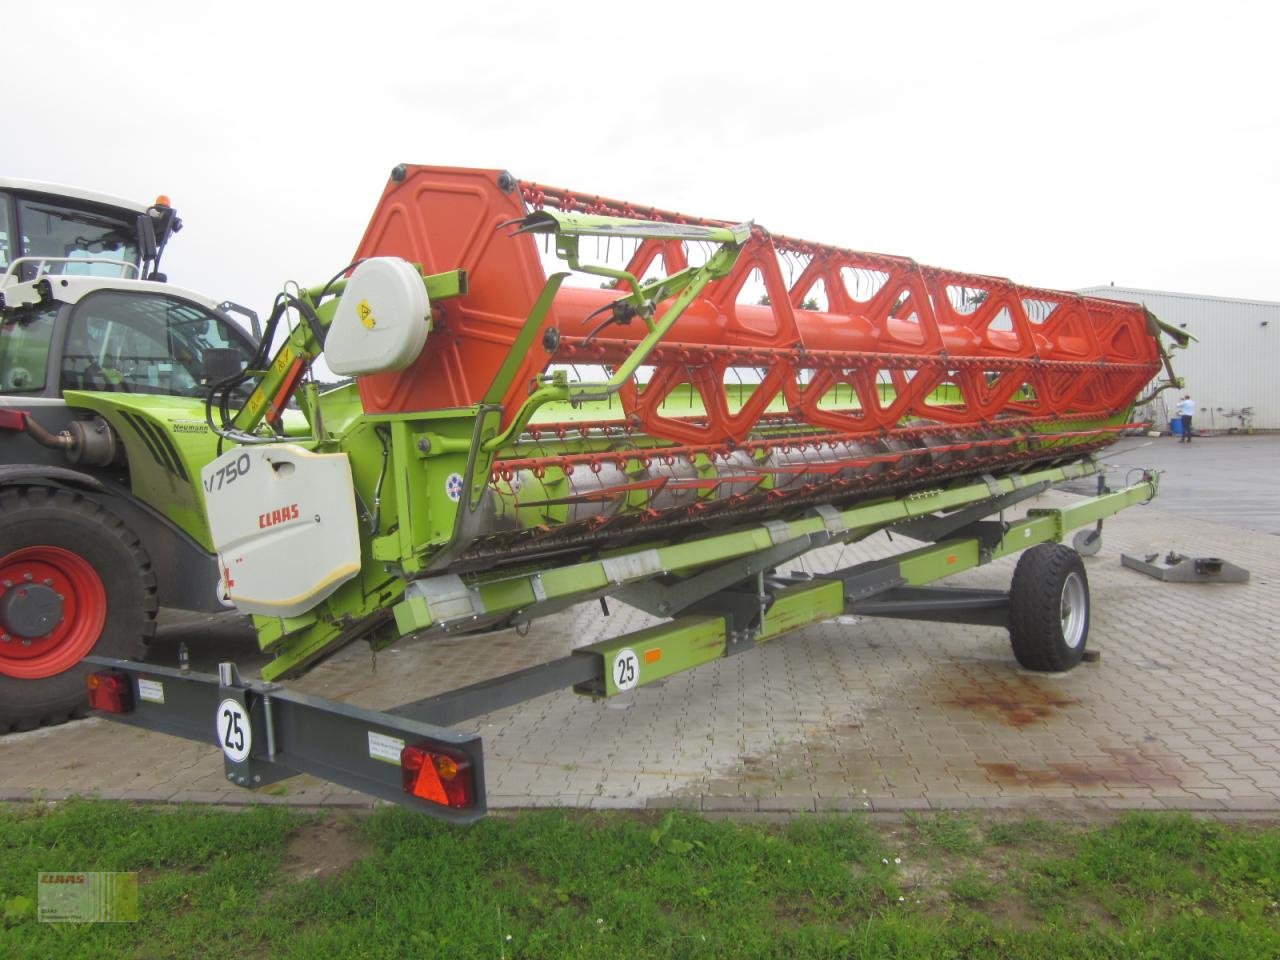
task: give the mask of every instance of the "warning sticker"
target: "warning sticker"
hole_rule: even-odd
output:
[[[372,308],[367,299],[362,299],[357,306],[357,314],[363,326],[371,330],[375,328],[376,324],[376,318],[374,317]]]
[[[405,746],[405,740],[384,734],[368,731],[369,756],[373,759],[401,765],[401,752]]]
[[[161,704],[165,702],[163,685],[161,682],[140,678],[138,680],[138,695],[140,700]]]
[[[290,366],[295,358],[295,354],[293,349],[287,342],[282,348],[273,363],[273,369],[278,373],[284,373]]]

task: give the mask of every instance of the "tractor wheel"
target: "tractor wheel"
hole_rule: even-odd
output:
[[[1073,550],[1061,544],[1042,544],[1023,552],[1016,567],[1010,592],[1009,629],[1013,651],[1018,663],[1026,669],[1043,672],[1059,672],[1070,670],[1080,662],[1085,650],[1090,620],[1088,579],[1080,556]]]
[[[87,705],[85,678],[89,670],[79,662],[90,653],[126,658],[140,656],[154,633],[158,590],[149,559],[135,535],[115,516],[78,493],[58,488],[28,487],[0,490],[0,732],[29,729],[83,715]]]

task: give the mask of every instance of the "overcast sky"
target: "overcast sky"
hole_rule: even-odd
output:
[[[1280,4],[1266,2],[880,3],[517,2],[205,3],[64,3],[15,5],[5,13],[4,62],[11,92],[0,128],[0,174],[62,182],[142,200],[169,193],[187,223],[165,262],[172,281],[265,310],[282,281],[321,282],[349,261],[391,168],[400,162],[506,168],[519,177],[712,217],[752,219],[777,232],[1060,289],[1104,283],[1280,301]]]

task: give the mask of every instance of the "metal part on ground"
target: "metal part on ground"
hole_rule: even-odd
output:
[[[1162,558],[1154,553],[1140,558],[1129,555],[1121,555],[1121,565],[1162,581],[1176,583],[1244,583],[1250,581],[1250,574],[1248,570],[1223,559],[1214,557],[1187,557],[1171,551]]]

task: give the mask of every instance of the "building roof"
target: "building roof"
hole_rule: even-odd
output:
[[[1280,307],[1280,301],[1272,301],[1167,291],[1117,286],[1109,284],[1078,289],[1078,293],[1102,298],[1113,297],[1120,294],[1135,296],[1152,296],[1201,301],[1213,301],[1248,304],[1271,307]]]

